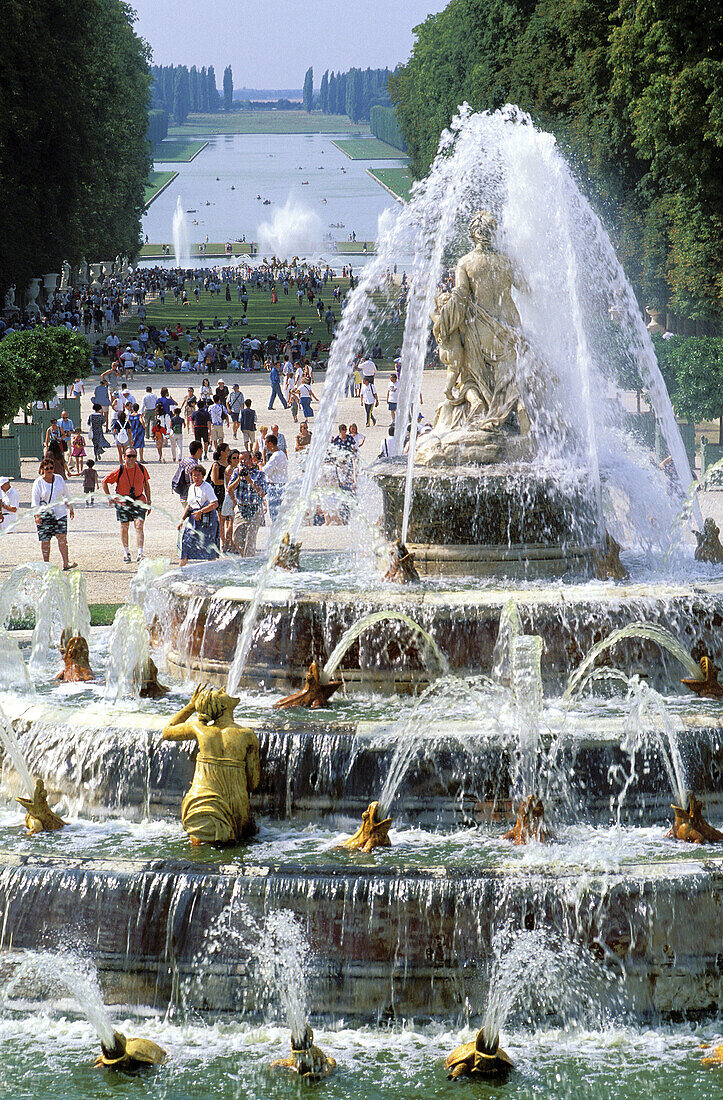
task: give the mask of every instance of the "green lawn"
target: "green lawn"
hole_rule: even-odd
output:
[[[351,159],[356,160],[407,160],[407,154],[387,143],[375,137],[356,139],[342,139],[331,143]]]
[[[408,201],[411,195],[411,189],[413,178],[408,168],[404,167],[367,169],[367,173],[377,180],[402,201]]]
[[[209,143],[199,140],[182,140],[172,139],[165,140],[153,149],[154,162],[168,163],[173,162],[189,162]]]
[[[269,291],[249,289],[248,325],[230,328],[228,337],[235,346],[247,332],[264,338],[275,331],[283,339],[290,318],[293,314],[301,327],[311,326],[314,341],[321,339],[325,346],[330,341],[325,322],[320,322],[315,307],[308,304],[305,298],[300,308],[294,293],[291,289],[287,298],[279,287],[279,302],[272,305]],[[148,301],[146,322],[161,327],[162,323],[174,326],[179,322],[193,331],[201,317],[208,331],[215,315],[223,322],[230,315],[233,320],[241,319],[244,310],[233,288],[231,302],[226,302],[223,291],[219,298],[201,290],[199,303],[191,293],[189,306],[175,306],[172,294],[168,293],[163,307],[158,299]],[[369,336],[370,343],[379,342],[385,355],[390,359],[402,340],[404,316],[396,326],[393,319],[392,298],[387,299],[381,292],[374,297],[377,308],[377,318]],[[127,340],[139,330],[136,317],[121,322],[117,329],[121,341]],[[332,296],[333,286],[330,282],[321,294],[325,305],[330,304],[339,319],[341,311],[339,303],[334,303]],[[348,279],[340,282],[345,290],[348,286]],[[392,288],[391,294],[396,296],[399,288]]]
[[[169,127],[169,138],[183,139],[195,134],[236,133],[276,133],[280,134],[319,133],[348,133],[357,135],[369,132],[367,123],[354,123],[345,115],[324,115],[319,111],[308,113],[302,110],[283,110],[265,111],[251,110],[247,111],[235,111],[228,114],[222,112],[211,114],[190,114],[183,126]]]
[[[172,171],[151,171],[145,187],[144,203],[147,207],[170,183],[179,173]]]
[[[192,258],[198,256],[204,256],[212,258],[226,257],[225,242],[209,242],[206,249],[205,254],[201,252],[199,243],[190,244],[190,251]],[[163,259],[162,243],[170,244],[170,241],[159,243],[150,242],[141,246],[140,257],[146,260]],[[252,246],[251,242],[234,242],[232,255],[251,255]]]

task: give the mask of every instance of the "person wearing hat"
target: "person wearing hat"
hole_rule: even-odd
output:
[[[31,497],[43,560],[47,563],[50,558],[51,538],[57,538],[58,546],[65,571],[75,568],[78,563],[69,563],[67,535],[67,517],[74,518],[74,510],[70,501],[65,480],[62,476],[55,473],[55,465],[52,457],[47,456],[40,464],[40,475],[33,483]]]
[[[6,515],[10,515],[16,517],[19,511],[19,495],[17,490],[12,487],[11,483],[13,479],[5,475],[0,475],[0,522],[4,521]]]
[[[143,559],[144,539],[144,522],[151,509],[150,477],[145,467],[138,462],[137,450],[132,446],[126,450],[122,464],[106,476],[102,483],[104,491],[109,498],[109,504],[115,504],[117,518],[120,524],[120,535],[124,554],[123,563],[130,563],[131,559],[129,547],[129,525],[133,522],[136,533],[138,563]],[[110,485],[115,485],[115,495],[110,497]]]

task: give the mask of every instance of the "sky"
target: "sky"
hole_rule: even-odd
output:
[[[412,28],[423,22],[427,15],[443,10],[450,0],[323,0],[144,0],[130,0],[138,16],[134,29],[150,43],[155,64],[214,65],[220,89],[224,67],[231,63],[235,87],[266,88],[301,88],[308,65],[314,67],[314,83],[317,89],[325,68],[343,71],[352,67],[393,67],[408,58],[413,42]]]

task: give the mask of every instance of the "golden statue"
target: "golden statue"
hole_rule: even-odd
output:
[[[75,635],[66,640],[63,632],[60,650],[64,660],[64,669],[57,675],[56,680],[60,682],[86,682],[94,680],[95,676],[90,667],[89,648],[87,640],[81,635]]]
[[[37,779],[33,799],[19,797],[15,799],[26,811],[25,824],[31,836],[43,831],[57,831],[63,828],[66,823],[48,806],[47,795],[42,779]]]
[[[152,658],[148,657],[142,672],[142,683],[140,691],[140,697],[153,699],[165,696],[168,692],[169,688],[158,681],[158,670]]]
[[[620,560],[621,545],[606,531],[605,536],[605,548],[594,553],[595,576],[600,580],[606,580],[625,581],[629,579],[630,574]]]
[[[694,555],[695,560],[716,564],[723,563],[723,546],[720,540],[720,529],[712,518],[705,519],[702,532],[694,531],[697,545]]]
[[[519,356],[529,348],[521,333],[521,322],[512,292],[514,286],[524,290],[524,283],[509,258],[495,250],[492,240],[497,227],[496,219],[488,211],[480,211],[469,222],[469,232],[475,247],[457,262],[453,290],[438,295],[432,315],[433,331],[441,361],[446,368],[444,399],[436,411],[433,430],[419,441],[415,460],[422,465],[482,464],[501,461],[505,451],[505,431],[513,415],[517,416],[517,431],[528,432],[529,419],[521,399],[517,377]]]
[[[480,1029],[474,1040],[459,1046],[446,1058],[445,1063],[449,1079],[457,1079],[463,1077],[505,1078],[515,1065],[506,1052],[499,1047],[499,1035],[489,1042],[485,1036],[484,1029]]]
[[[711,826],[702,816],[702,804],[692,792],[689,796],[688,809],[672,805],[675,818],[674,824],[666,835],[671,838],[686,842],[699,844],[712,843],[723,840],[723,833]]]
[[[188,703],[163,727],[163,739],[173,741],[195,740],[198,745],[194,777],[190,788],[182,802],[181,821],[193,844],[234,844],[256,831],[251,812],[249,794],[260,783],[259,743],[253,730],[235,725],[232,714],[239,701],[222,690],[199,685]]]
[[[705,656],[700,659],[699,663],[703,674],[702,678],[687,678],[681,679],[681,683],[702,698],[719,699],[723,697],[723,686],[718,681],[718,668],[709,657]]]
[[[378,847],[391,847],[391,842],[388,835],[393,819],[389,818],[383,819],[378,819],[379,805],[378,801],[373,801],[362,815],[362,823],[356,832],[339,846],[344,849],[361,851],[367,853]]]
[[[271,1064],[271,1068],[283,1068],[295,1072],[303,1079],[310,1082],[319,1080],[330,1075],[336,1067],[336,1062],[334,1058],[325,1054],[321,1049],[313,1044],[313,1032],[307,1023],[301,1038],[297,1038],[292,1033],[291,1042],[292,1055],[288,1058],[275,1060]]]
[[[701,1061],[701,1065],[706,1066],[723,1065],[723,1043],[712,1050],[711,1054],[705,1056]],[[703,1044],[697,1049],[705,1050],[709,1050],[710,1048],[709,1044]]]
[[[514,828],[503,835],[503,839],[512,841],[516,845],[524,845],[533,840],[543,844],[548,838],[544,816],[544,806],[541,799],[533,794],[523,800],[518,809]]]
[[[284,709],[292,707],[300,707],[316,709],[326,706],[330,697],[343,683],[339,680],[330,680],[322,682],[320,670],[316,661],[312,661],[305,676],[305,685],[303,689],[280,699],[273,705],[274,709]]]
[[[164,1064],[168,1058],[167,1052],[153,1041],[142,1038],[134,1038],[126,1039],[122,1033],[114,1030],[114,1044],[112,1048],[107,1048],[101,1043],[101,1054],[94,1063],[96,1067],[108,1067],[122,1069],[138,1069],[145,1066],[158,1065]]]
[[[288,531],[281,541],[277,555],[274,562],[274,566],[290,571],[298,571],[300,568],[300,554],[302,547],[301,542],[292,542]]]
[[[403,542],[399,539],[391,546],[389,567],[383,580],[401,583],[420,583],[420,577],[414,562],[414,557]]]

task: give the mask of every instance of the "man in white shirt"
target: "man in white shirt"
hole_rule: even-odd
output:
[[[109,358],[114,360],[120,341],[114,330],[113,329],[106,338],[105,344]]]
[[[271,427],[272,435],[276,437],[278,449],[288,456],[288,451],[285,436],[279,430],[279,425],[274,423]]]
[[[211,444],[216,447],[224,442],[224,432],[223,427],[224,423],[228,424],[228,415],[224,406],[219,402],[214,400],[208,407],[208,411],[211,418],[210,437]]]
[[[277,436],[270,434],[266,438],[266,447],[269,457],[267,461],[261,468],[267,483],[267,498],[270,517],[274,523],[281,507],[288,475],[288,459],[284,451],[279,449]]]
[[[157,397],[153,392],[152,386],[147,386],[146,391],[141,402],[141,411],[144,418],[146,439],[151,439],[151,429],[153,421],[155,417],[155,410],[157,401]]]
[[[69,563],[67,536],[67,517],[74,518],[74,510],[71,504],[64,478],[54,473],[54,463],[50,460],[43,460],[40,467],[40,475],[33,483],[31,497],[43,560],[48,563],[50,556],[51,538],[57,538],[64,571],[77,567],[77,563]]]
[[[17,490],[12,487],[10,478],[1,474],[0,479],[0,524],[4,521],[5,517],[9,516],[11,520],[18,518],[19,506],[19,495]]]
[[[121,355],[120,360],[122,365],[121,369],[125,371],[128,377],[133,378],[135,366],[136,357],[132,349],[129,344]]]
[[[363,383],[374,382],[376,373],[376,366],[374,362],[370,357],[361,362],[359,367],[362,377]]]

